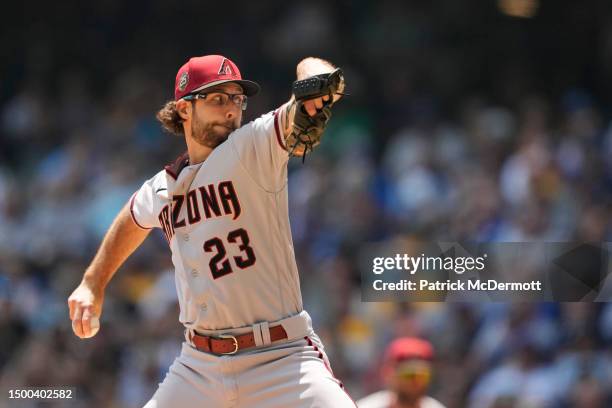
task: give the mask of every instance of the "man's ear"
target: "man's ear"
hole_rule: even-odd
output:
[[[187,120],[191,118],[192,110],[192,105],[190,102],[183,100],[185,99],[180,99],[180,100],[176,102],[176,108],[179,115],[183,120]]]
[[[388,362],[384,363],[380,369],[380,377],[382,381],[385,386],[390,387],[392,386],[393,378],[394,368],[392,364]]]

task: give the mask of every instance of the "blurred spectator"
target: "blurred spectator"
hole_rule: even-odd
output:
[[[360,408],[443,408],[443,405],[433,398],[426,395],[427,389],[430,383],[433,368],[431,363],[434,356],[432,344],[422,339],[405,337],[394,340],[388,347],[385,353],[384,361],[381,372],[388,389],[376,393],[359,400],[356,405]]]

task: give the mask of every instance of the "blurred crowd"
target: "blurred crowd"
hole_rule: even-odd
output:
[[[153,233],[116,276],[107,291],[100,333],[86,342],[72,335],[65,300],[79,281],[112,219],[132,194],[145,181],[182,152],[183,141],[162,132],[153,114],[171,97],[176,70],[189,56],[222,53],[236,61],[245,77],[262,83],[263,93],[249,101],[248,121],[285,102],[298,60],[310,54],[327,58],[345,68],[350,96],[338,105],[321,146],[305,160],[292,159],[289,172],[290,216],[305,306],[326,346],[335,372],[355,399],[382,388],[379,372],[383,348],[397,336],[419,336],[430,340],[436,349],[432,395],[449,407],[603,407],[612,405],[612,304],[560,303],[361,303],[358,254],[370,245],[410,240],[545,241],[609,241],[612,188],[612,132],[607,78],[612,66],[612,9],[594,1],[591,6],[560,1],[553,9],[544,1],[532,21],[503,16],[492,2],[377,2],[240,2],[232,16],[222,3],[181,2],[181,8],[162,1],[123,2],[108,0],[89,5],[45,4],[35,11],[26,31],[15,21],[1,28],[0,47],[16,57],[0,69],[0,390],[28,386],[76,386],[80,406],[139,407],[152,395],[178,351],[182,339],[170,252],[160,232]],[[571,34],[552,34],[572,23]]]

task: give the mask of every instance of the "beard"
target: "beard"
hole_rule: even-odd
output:
[[[400,404],[405,405],[411,405],[416,403],[419,401],[421,397],[416,393],[412,392],[406,392],[406,390],[396,390],[397,400]]]
[[[201,145],[214,149],[222,143],[226,141],[230,133],[231,133],[237,128],[235,123],[203,122],[196,118],[193,119],[191,126],[191,136],[194,141]]]

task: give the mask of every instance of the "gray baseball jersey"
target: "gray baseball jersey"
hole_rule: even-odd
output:
[[[278,111],[264,115],[235,131],[200,164],[190,165],[186,155],[146,182],[131,198],[131,211],[134,221],[143,228],[161,228],[171,248],[180,308],[180,321],[188,328],[182,350],[146,408],[167,408],[177,406],[251,407],[271,408],[284,407],[355,407],[353,402],[333,375],[323,346],[312,328],[310,317],[303,309],[288,216],[287,175],[288,154],[283,144]],[[233,355],[218,356],[196,350],[190,340],[192,332],[209,335],[253,333],[256,347]],[[285,342],[272,343],[268,329],[274,325],[282,325],[288,335]]]
[[[202,164],[189,165],[186,154],[144,183],[131,199],[131,211],[134,221],[143,228],[161,228],[171,248],[180,310],[180,320],[187,328],[199,331],[244,327],[263,321],[275,321],[299,313],[303,308],[288,216],[287,173],[288,154],[281,138],[278,112],[270,112],[232,132],[227,141],[216,147]]]

